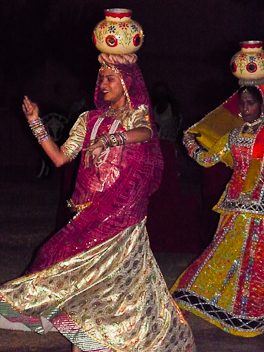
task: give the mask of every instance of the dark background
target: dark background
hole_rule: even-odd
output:
[[[99,65],[97,61],[98,52],[92,43],[91,37],[94,26],[104,18],[103,9],[118,7],[133,9],[132,19],[140,23],[144,30],[145,38],[142,48],[138,51],[139,63],[150,95],[156,83],[162,81],[168,83],[181,111],[183,118],[182,129],[186,128],[200,119],[234,93],[238,86],[237,79],[231,75],[229,64],[231,58],[240,48],[238,42],[248,40],[264,40],[264,0],[258,0],[135,0],[131,1],[73,0],[0,0],[0,132],[0,161],[1,173],[8,168],[17,168],[26,167],[28,171],[34,173],[39,162],[41,149],[31,134],[21,110],[22,99],[25,94],[38,103],[42,116],[50,112],[55,112],[68,117],[70,110],[74,103],[85,97],[88,107],[93,108],[93,92]],[[178,164],[170,169],[170,157],[168,158],[165,171],[166,181],[162,186],[157,199],[153,201],[150,209],[150,217],[159,218],[161,229],[167,227],[169,234],[175,227],[184,241],[167,243],[166,250],[184,250],[184,246],[195,238],[193,249],[187,246],[187,250],[199,251],[209,242],[215,229],[217,218],[212,215],[211,208],[217,200],[230,174],[226,167],[222,165],[205,171],[183,155],[184,151],[180,150]],[[153,241],[154,249],[158,249],[163,237],[158,236]],[[178,216],[182,222],[175,224],[173,219]],[[163,204],[163,212],[154,204]],[[154,222],[148,226],[153,229],[158,228]],[[180,205],[178,195],[179,189],[182,194]],[[205,226],[208,234],[204,235]],[[185,232],[180,231],[184,226]],[[166,194],[173,198],[166,198]],[[195,243],[198,237],[200,242]]]
[[[35,162],[28,151],[25,156],[22,146],[17,154],[12,150],[14,144],[21,142],[21,130],[16,134],[15,130],[23,128],[17,119],[21,118],[21,106],[23,95],[28,94],[30,98],[37,101],[43,114],[53,111],[67,115],[72,103],[80,99],[84,93],[90,106],[93,102],[93,91],[98,68],[97,58],[98,52],[91,42],[91,35],[94,27],[104,16],[103,9],[114,7],[125,7],[133,10],[132,18],[142,25],[145,35],[145,41],[138,53],[140,66],[150,94],[156,82],[163,81],[168,83],[178,103],[184,119],[184,127],[187,127],[221,103],[237,89],[237,80],[230,72],[229,63],[231,58],[239,49],[239,40],[263,40],[264,2],[260,0],[188,0],[147,0],[143,1],[61,0],[0,0],[0,109],[11,112],[15,115],[8,119],[6,114],[1,113],[1,133],[5,136],[1,156],[1,165],[21,163],[29,165]],[[11,125],[13,132],[6,133]]]

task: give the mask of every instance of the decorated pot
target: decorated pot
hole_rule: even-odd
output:
[[[240,43],[241,50],[234,55],[231,60],[230,64],[232,73],[241,80],[246,81],[250,81],[259,80],[264,78],[264,52],[262,48],[263,44],[263,41],[244,41]]]
[[[108,9],[104,11],[105,15],[105,19],[98,23],[94,29],[93,34],[93,41],[98,50],[103,53],[112,54],[130,54],[136,52],[142,45],[144,37],[143,31],[141,26],[136,22],[131,19],[132,11],[127,9],[113,8],[115,9]]]

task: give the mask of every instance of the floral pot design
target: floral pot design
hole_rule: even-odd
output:
[[[264,42],[260,41],[244,41],[240,43],[241,50],[234,55],[231,60],[230,64],[232,73],[241,80],[253,80],[251,81],[262,79],[264,78],[264,52],[262,48]]]
[[[115,8],[113,9],[108,9],[104,11],[105,15],[105,19],[98,23],[94,29],[93,34],[93,41],[98,50],[103,53],[112,54],[130,54],[135,52],[142,46],[144,37],[143,31],[141,26],[136,22],[131,19],[132,10]]]

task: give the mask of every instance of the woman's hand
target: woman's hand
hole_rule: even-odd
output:
[[[39,114],[39,109],[37,104],[30,101],[28,97],[26,95],[23,100],[22,109],[26,117],[29,122],[37,118],[38,118]]]
[[[187,138],[194,139],[198,138],[196,137],[201,137],[201,133],[199,132],[193,132],[185,131],[184,134],[184,136],[187,136]]]
[[[94,166],[99,160],[100,155],[104,147],[103,143],[99,140],[97,142],[91,145],[86,149],[85,160],[85,168],[91,167],[93,163]],[[91,160],[92,157],[92,162]]]

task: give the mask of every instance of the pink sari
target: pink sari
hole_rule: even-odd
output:
[[[115,148],[111,148],[104,166],[99,169],[102,173],[98,175],[98,170],[94,167],[84,169],[84,160],[85,152],[83,150],[75,188],[72,198],[75,204],[83,204],[92,199],[92,205],[84,210],[67,225],[42,246],[30,270],[31,273],[41,270],[106,241],[127,228],[140,222],[147,214],[148,197],[157,190],[161,179],[163,168],[163,161],[158,142],[150,101],[142,75],[137,64],[115,65],[121,73],[130,97],[132,108],[136,108],[142,104],[149,106],[153,136],[151,140],[145,143],[137,144],[130,144]],[[95,103],[98,109],[89,113],[87,127],[87,132],[84,142],[84,146],[89,145],[92,130],[99,117],[107,110],[109,104],[104,101],[100,90],[98,77],[95,90]],[[102,121],[97,133],[97,137],[108,131],[115,118],[110,116]],[[123,130],[119,125],[117,132]]]

